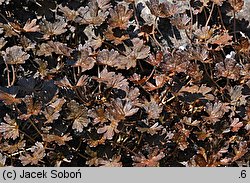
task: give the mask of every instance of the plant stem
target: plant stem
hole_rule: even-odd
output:
[[[5,60],[6,70],[7,74],[7,78],[8,86],[6,87],[10,87],[11,86],[10,81],[10,73],[9,75],[10,72],[8,66],[8,65]]]
[[[205,25],[205,27],[207,27],[210,20],[212,16],[215,4],[214,2],[213,2],[211,10],[209,16]]]
[[[12,71],[12,81],[10,86],[13,86],[15,82],[16,78],[16,74],[15,69],[13,65],[11,65]]]

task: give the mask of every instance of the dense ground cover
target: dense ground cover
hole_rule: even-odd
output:
[[[0,0],[0,151],[0,166],[249,166],[250,107],[249,103],[250,87],[250,14],[250,2],[241,0],[181,0],[177,1],[165,0],[60,0],[56,1],[44,0]]]

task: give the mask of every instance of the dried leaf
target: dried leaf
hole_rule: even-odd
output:
[[[95,76],[94,80],[95,78],[98,82],[105,83],[108,87],[113,88],[122,89],[120,90],[128,91],[129,86],[128,85],[127,79],[124,78],[121,74],[122,73],[116,74],[114,73],[116,72],[108,72],[107,68],[105,68],[101,71],[100,76],[101,77],[97,78]]]
[[[175,14],[171,19],[171,23],[179,29],[187,29],[188,25],[186,25],[190,22],[191,18],[186,15],[188,14]]]
[[[163,60],[163,52],[159,51],[154,55],[150,54],[146,61],[153,66],[159,66],[159,65]]]
[[[105,142],[106,140],[103,136],[101,139],[97,140],[93,140],[91,139],[87,141],[88,145],[91,147],[97,147],[99,145],[103,145]]]
[[[192,93],[192,94],[197,93],[199,93],[203,95],[206,99],[210,100],[214,100],[214,96],[211,94],[207,94],[212,91],[212,88],[208,87],[204,85],[201,85],[200,87],[196,85],[192,85],[194,86],[184,86],[180,89],[178,93],[180,93],[180,95],[184,95],[181,93],[185,92]]]
[[[153,150],[152,149],[149,155],[147,155],[147,159],[142,153],[140,153],[137,155],[132,157],[133,161],[134,161],[133,165],[137,167],[158,167],[159,165],[159,161],[166,156],[165,155],[163,152],[159,152],[159,150],[157,148]]]
[[[231,45],[231,43],[233,36],[228,36],[230,35],[226,32],[225,32],[220,35],[215,36],[211,39],[208,41],[212,44],[216,44],[220,46]]]
[[[76,11],[71,9],[66,6],[63,7],[61,4],[58,6],[60,12],[61,12],[63,13],[65,18],[66,18],[67,21],[75,21],[76,17],[80,14]]]
[[[15,119],[11,119],[9,115],[7,113],[5,117],[4,118],[4,119],[6,123],[0,123],[0,133],[2,133],[4,138],[7,139],[13,138],[11,139],[15,140],[18,136],[19,138],[19,128],[17,124]]]
[[[83,128],[88,126],[89,122],[87,112],[87,108],[83,106],[78,104],[75,100],[71,100],[67,105],[67,106],[70,111],[66,119],[69,120],[73,120],[73,124],[72,129],[76,129],[76,131],[81,132],[83,131]]]
[[[6,156],[3,156],[1,152],[0,155],[0,167],[4,167],[6,160]],[[0,1],[0,3],[1,3],[1,2]]]
[[[177,123],[179,124],[175,125],[176,129],[177,127],[178,133],[175,134],[173,138],[173,140],[177,142],[179,146],[179,149],[183,151],[188,148],[189,143],[187,139],[189,138],[190,134],[190,130],[186,129],[183,123]]]
[[[163,128],[163,127],[161,124],[160,126],[158,122],[152,125],[152,126],[148,128],[136,127],[137,130],[143,133],[144,132],[146,132],[150,134],[150,135],[154,135],[159,133],[159,130],[160,132]]]
[[[220,62],[215,65],[217,73],[216,71],[218,77],[225,77],[230,79],[237,80],[239,79],[241,70],[242,68],[240,64],[238,64],[234,58],[227,56],[229,57],[225,58],[224,62]]]
[[[2,49],[5,45],[7,42],[8,41],[4,41],[6,40],[2,37],[1,39],[0,37],[0,49]]]
[[[151,84],[153,83],[147,82],[146,82],[145,86],[142,87],[148,91],[152,91],[160,88],[164,86],[164,84],[168,81],[169,77],[164,74],[160,74],[162,75],[155,75],[154,77],[156,85]]]
[[[125,50],[125,55],[127,56],[120,55],[122,56],[118,57],[120,64],[127,69],[131,68],[136,66],[136,61],[139,59],[143,59],[147,57],[148,57],[150,51],[150,47],[144,45],[143,40],[142,40],[138,38],[135,38],[131,40],[133,44],[133,47],[131,47],[125,46],[126,52]]]
[[[40,25],[36,25],[36,23],[37,19],[33,19],[32,21],[28,20],[24,26],[23,29],[25,32],[36,32],[40,31],[39,26]]]
[[[77,87],[85,86],[87,84],[88,76],[86,75],[82,75],[78,80],[76,86]]]
[[[131,81],[136,84],[141,85],[143,85],[148,79],[148,78],[144,76],[142,79],[141,76],[139,74],[135,73],[128,79]]]
[[[34,147],[33,145],[31,151],[32,152],[34,153],[32,154],[20,155],[19,159],[20,159],[22,164],[24,165],[22,166],[26,166],[28,164],[35,165],[39,164],[37,163],[42,160],[45,155],[45,149],[42,143],[40,142],[36,142]]]
[[[122,101],[122,100],[118,98],[119,99],[113,100],[112,100],[111,104],[110,108],[111,106],[110,110],[112,110],[112,112],[110,111],[108,111],[115,115],[113,119],[122,120],[126,117],[134,115],[139,110],[140,109],[133,106],[131,101],[124,102],[126,103],[124,105]]]
[[[216,102],[213,104],[209,102],[206,105],[205,111],[210,115],[207,117],[205,117],[203,116],[204,119],[210,123],[215,123],[219,121],[223,117],[225,113],[229,111],[230,107],[229,108],[228,103]]]
[[[235,118],[231,121],[231,125],[230,125],[232,133],[233,132],[237,132],[243,125],[243,123],[241,122],[239,122],[239,118]]]
[[[212,0],[212,3],[213,1],[216,5],[221,6],[222,6],[222,5],[225,0]]]
[[[92,69],[94,66],[96,61],[95,60],[92,56],[91,58],[90,52],[91,53],[89,49],[84,48],[80,48],[79,51],[80,52],[78,58],[76,62],[73,66],[74,67],[81,67],[81,72],[85,72],[84,71]]]
[[[46,107],[44,111],[41,112],[44,114],[44,115],[46,119],[45,124],[49,123],[53,123],[54,120],[57,120],[60,115],[60,113],[59,113],[62,109],[62,107],[66,101],[64,98],[56,98],[51,104]]]
[[[172,75],[177,72],[177,73],[181,73],[182,72],[186,73],[187,71],[188,66],[190,63],[186,54],[180,51],[177,51],[175,54],[171,55],[166,55],[164,59],[164,63],[163,61],[160,67],[163,69],[163,70],[171,75]]]
[[[46,20],[45,20],[40,24],[40,28],[41,30],[44,34],[43,38],[45,39],[49,39],[51,36],[55,35],[59,35],[67,31],[66,27],[67,25],[67,23],[62,19],[60,19],[60,20],[53,23],[49,22]]]
[[[89,117],[93,118],[94,119],[93,123],[94,125],[98,123],[104,124],[102,123],[108,122],[108,113],[106,112],[105,111],[103,108],[99,107],[96,108],[89,111],[88,112]]]
[[[5,105],[7,105],[18,104],[22,102],[23,101],[19,98],[15,98],[16,95],[12,95],[10,94],[0,90],[0,101],[3,101]]]
[[[18,151],[19,150],[23,149],[25,147],[26,143],[26,141],[24,140],[23,140],[19,141],[19,142],[15,144],[11,144],[11,145],[6,142],[5,142],[1,144],[0,145],[0,149],[5,152],[7,152],[11,154],[12,154]]]
[[[235,154],[235,155],[232,161],[235,161],[239,159],[245,155],[248,151],[248,143],[245,141],[243,141],[239,143],[239,149],[234,148]]]
[[[8,64],[24,64],[27,59],[29,59],[30,55],[25,52],[22,51],[22,47],[20,46],[12,46],[14,47],[9,47],[6,49],[7,50],[2,52],[4,61]]]
[[[96,50],[101,47],[104,41],[104,39],[100,36],[96,36],[95,31],[95,29],[93,25],[90,25],[86,27],[84,31],[85,35],[89,38],[88,39],[84,45],[83,48],[84,46],[87,51],[88,49],[91,55],[92,52],[90,48],[93,48],[91,49]]]
[[[176,14],[181,13],[183,12],[183,8],[179,6],[181,5],[171,3],[170,1],[164,1],[160,3],[159,0],[148,0],[150,1],[146,1],[146,4],[150,10],[153,15],[163,18],[169,17]]]
[[[247,103],[246,98],[250,95],[243,95],[242,92],[243,86],[237,85],[233,87],[232,86],[229,90],[229,94],[231,99],[231,104],[235,106],[245,105]]]
[[[98,2],[95,0],[91,0],[86,7],[81,7],[77,10],[79,15],[76,19],[76,23],[77,22],[81,24],[91,24],[96,26],[100,26],[105,20],[109,13],[105,10],[105,7],[102,11],[98,6]],[[99,3],[103,5],[105,4]]]
[[[112,157],[113,158],[108,160],[98,159],[99,166],[100,164],[101,166],[102,167],[122,167],[122,162],[120,162],[121,158],[121,157],[120,155],[116,155]]]
[[[39,46],[39,50],[37,51],[37,55],[40,56],[42,55],[47,56],[51,56],[53,52],[59,55],[64,55],[70,57],[71,52],[73,51],[72,49],[68,47],[64,44],[60,42],[58,42],[48,41],[47,43],[43,43],[40,45]]]
[[[49,134],[43,134],[43,136],[42,136],[44,141],[50,143],[50,142],[54,142],[55,141],[59,146],[64,145],[66,144],[64,143],[73,139],[71,138],[73,137],[69,136],[69,132],[68,134],[66,134],[62,136],[55,135]]]
[[[190,59],[197,60],[198,60],[204,63],[208,63],[211,62],[211,59],[208,59],[209,53],[207,48],[199,45],[195,47],[190,49],[189,51],[191,52]]]
[[[193,122],[191,117],[185,117],[187,116],[183,117],[184,118],[180,120],[180,122],[190,126],[198,126],[199,125],[201,121],[195,120]]]
[[[18,34],[19,32],[14,31],[12,26],[11,26],[8,24],[6,24],[0,23],[0,27],[3,28],[4,32],[4,37],[7,37],[18,36]]]
[[[208,26],[204,27],[200,28],[202,29],[198,29],[193,33],[196,35],[199,40],[209,40],[211,38],[214,31],[213,29]]]
[[[73,86],[68,79],[67,76],[64,76],[63,79],[59,80],[60,81],[55,81],[55,84],[60,87],[65,87],[69,89],[72,89],[73,87]]]
[[[116,121],[112,121],[110,125],[105,125],[102,127],[98,128],[97,133],[102,134],[104,133],[103,138],[111,140],[113,138],[114,134],[119,132],[117,128],[118,124]]]
[[[148,115],[148,119],[158,119],[160,117],[160,113],[161,113],[163,108],[164,107],[160,106],[159,101],[155,98],[158,96],[152,97],[154,96],[150,96],[150,101],[145,100],[144,103],[143,107],[146,111]]]
[[[27,96],[22,100],[24,101],[26,105],[27,113],[25,114],[20,115],[19,118],[22,120],[26,120],[30,118],[30,116],[34,115],[35,116],[41,114],[42,110],[42,103],[40,101],[34,100],[33,96]]]
[[[32,42],[31,40],[24,36],[21,36],[20,41],[20,42],[23,47],[25,51],[28,51],[35,48],[36,43]]]
[[[235,11],[238,12],[243,8],[244,4],[244,0],[229,0],[229,2]]]
[[[112,31],[111,27],[108,27],[107,31],[104,33],[106,40],[108,40],[115,44],[116,45],[122,44],[124,41],[130,38],[128,34],[123,35],[120,37],[115,36],[113,30]]]
[[[127,102],[131,102],[133,106],[141,106],[141,104],[139,100],[139,98],[140,92],[138,88],[131,87],[128,92],[125,99]]]
[[[110,10],[110,15],[111,17],[108,22],[109,22],[109,26],[111,26],[113,28],[127,29],[128,25],[129,18],[130,19],[133,15],[133,10],[129,10],[128,8],[129,7],[122,4],[118,4],[115,8]]]
[[[112,49],[111,51],[110,51],[106,49],[103,50],[99,52],[98,53],[97,57],[96,59],[98,63],[112,67],[117,67],[119,69],[123,69],[125,68],[121,67],[120,63],[119,63],[117,58],[118,58],[120,54],[116,51]]]

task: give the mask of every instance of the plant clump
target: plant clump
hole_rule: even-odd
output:
[[[0,166],[103,166],[107,167],[190,166],[208,167],[229,166],[249,166],[250,158],[249,148],[250,142],[250,33],[249,0],[179,0],[59,0],[55,1],[43,0],[0,0],[0,6]]]

